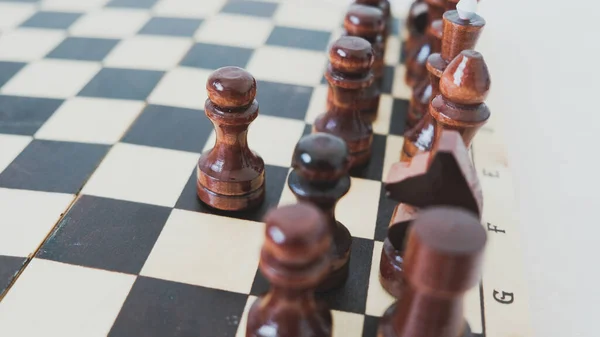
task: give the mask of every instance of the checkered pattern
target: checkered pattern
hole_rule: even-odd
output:
[[[268,209],[295,201],[286,184],[293,148],[300,137],[309,133],[313,119],[324,111],[327,87],[323,79],[328,44],[339,37],[341,20],[347,1],[250,1],[194,0],[80,0],[0,1],[0,213],[5,221],[0,225],[0,289],[5,296],[0,304],[0,336],[243,336],[247,311],[251,303],[269,287],[257,268],[263,236],[262,217]],[[373,158],[366,170],[353,174],[351,191],[338,203],[337,216],[353,234],[350,277],[345,286],[324,296],[333,311],[335,336],[375,336],[379,316],[393,302],[377,282],[380,253],[394,203],[385,198],[381,181],[391,165],[399,159],[409,89],[403,83],[404,66],[400,61],[401,39],[397,32],[402,23],[397,20],[393,35],[388,38],[384,87],[374,138]],[[266,200],[259,210],[234,214],[211,211],[198,202],[195,192],[195,166],[201,152],[214,144],[213,127],[202,111],[206,96],[205,83],[212,70],[229,64],[244,67],[257,78],[260,115],[249,129],[249,145],[266,160]],[[479,288],[466,298],[466,314],[474,332],[483,333]]]

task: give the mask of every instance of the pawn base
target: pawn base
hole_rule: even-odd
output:
[[[316,288],[316,292],[320,293],[327,292],[336,288],[341,287],[345,283],[348,278],[349,272],[349,266],[350,256],[349,253],[345,260],[346,261],[337,261],[342,263],[336,268],[334,267],[322,283]]]
[[[265,191],[264,184],[257,189],[249,193],[241,195],[226,195],[217,193],[210,190],[198,182],[197,183],[197,195],[202,202],[211,207],[219,210],[228,211],[241,211],[255,208],[261,205],[265,198]]]
[[[397,309],[398,301],[396,301],[385,311],[379,322],[379,325],[377,333],[377,337],[410,337],[400,332],[395,332],[393,324],[393,319]],[[460,334],[455,337],[474,337],[470,327],[466,319],[464,323],[464,328],[461,334]]]
[[[315,290],[318,292],[326,292],[335,288],[337,288],[343,285],[347,279],[349,274],[349,264],[351,252],[352,237],[348,229],[344,225],[337,221],[334,231],[333,236],[332,252],[331,250],[332,258],[331,269],[328,275]]]
[[[387,237],[383,244],[380,263],[379,281],[383,288],[392,296],[398,300],[401,296],[405,285],[403,273],[403,260],[401,256],[401,252],[395,249]]]
[[[353,169],[359,168],[363,167],[369,163],[371,156],[371,150],[370,148],[364,151],[350,153],[350,168]]]

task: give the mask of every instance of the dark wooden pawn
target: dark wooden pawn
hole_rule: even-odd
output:
[[[206,85],[208,93],[208,98],[205,103],[205,114],[211,121],[215,129],[216,139],[214,147],[201,155],[198,162],[197,173],[197,194],[201,201],[214,208],[229,211],[237,211],[249,209],[258,206],[263,202],[265,193],[264,185],[265,181],[264,161],[258,154],[249,149],[247,142],[247,134],[250,123],[259,115],[259,105],[255,99],[256,91],[256,82],[252,75],[243,69],[229,66],[215,70],[210,76]]]
[[[299,201],[311,203],[320,209],[326,217],[326,222],[330,233],[333,239],[330,252],[332,263],[328,275],[318,287],[317,291],[324,292],[342,285],[347,280],[352,238],[348,229],[335,218],[335,206],[341,198],[349,192],[351,181],[348,173],[349,165],[349,155],[347,147],[343,140],[333,135],[322,133],[315,133],[302,137],[295,147],[292,162],[293,171],[289,174],[288,186]]]
[[[246,337],[330,337],[332,333],[332,319],[331,312],[325,304],[315,300],[314,289],[328,273],[330,264],[328,251],[331,244],[331,237],[322,213],[312,205],[301,203],[296,205],[283,206],[269,212],[264,220],[266,224],[265,239],[261,252],[259,268],[271,285],[268,293],[260,297],[254,302],[249,311],[246,329]]]
[[[439,92],[439,81],[445,68],[461,51],[474,48],[477,43],[486,23],[482,17],[474,13],[470,19],[462,19],[456,10],[446,12],[443,16],[443,34],[441,52],[430,55],[427,61],[427,68],[429,75],[429,80],[421,84],[413,93],[409,106],[409,114],[418,122],[405,133],[404,138],[403,150],[401,156],[401,161],[408,161],[418,152],[430,150],[433,144],[434,126],[433,118],[429,113],[429,105],[431,101]]]
[[[407,39],[403,45],[402,52],[406,55],[415,50],[419,44],[424,42],[426,27],[427,29],[429,23],[428,12],[428,4],[423,0],[416,0],[410,6],[405,26],[408,32]]]
[[[487,241],[487,235],[478,218],[466,210],[452,207],[440,206],[421,211],[412,224],[407,242],[404,269],[404,276],[406,284],[403,296],[386,310],[379,323],[378,337],[471,337],[470,326],[464,317],[464,294],[479,283],[481,275],[485,248]]]
[[[391,6],[389,0],[355,0],[354,3],[376,7],[382,10],[384,17],[384,37],[386,37],[390,34],[392,22],[393,18],[391,12]],[[384,42],[385,45],[385,39]]]
[[[387,197],[398,202],[388,228],[387,236],[384,241],[380,264],[380,270],[379,279],[384,289],[393,296],[398,298],[402,295],[404,286],[403,271],[403,259],[405,252],[405,240],[409,223],[418,213],[420,209],[435,206],[450,206],[462,208],[480,217],[483,205],[483,197],[477,174],[472,163],[467,149],[459,133],[448,129],[442,133],[437,151],[418,154],[410,163],[400,162],[393,165],[385,182]]]
[[[445,10],[446,0],[425,0],[428,9],[427,16],[427,25],[424,36],[420,40],[407,44],[405,53],[406,57],[406,66],[405,81],[408,86],[415,88],[421,82],[427,78],[426,64],[427,58],[430,54],[439,51],[441,43],[441,22],[439,22]],[[411,120],[407,120],[407,123],[410,124]]]
[[[359,108],[362,104],[365,89],[372,85],[374,77],[371,69],[374,61],[373,49],[368,41],[362,38],[353,36],[343,36],[334,42],[329,51],[329,63],[325,76],[332,89],[331,104],[327,112],[318,116],[314,123],[313,132],[323,132],[338,136],[346,142],[350,153],[350,168],[364,166],[370,160],[373,135],[372,124],[362,118]]]
[[[349,8],[344,21],[344,30],[343,35],[360,37],[370,42],[373,49],[374,57],[374,61],[372,69],[375,79],[372,84],[363,90],[363,97],[360,101],[360,110],[363,118],[367,121],[371,123],[376,120],[379,106],[381,92],[380,88],[384,70],[384,43],[385,38],[383,34],[384,22],[383,12],[377,7],[357,4],[353,4]],[[327,109],[331,108],[333,94],[331,85],[328,90],[327,103]]]

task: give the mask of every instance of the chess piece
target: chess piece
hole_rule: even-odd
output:
[[[371,6],[379,8],[383,12],[384,18],[384,37],[386,37],[390,34],[391,30],[392,20],[393,18],[391,12],[391,6],[389,0],[354,0],[356,1],[353,3]]]
[[[400,160],[409,161],[417,152],[429,150],[433,144],[434,127],[433,118],[428,114],[430,101],[439,93],[439,80],[445,68],[462,50],[473,49],[477,43],[486,22],[482,17],[473,12],[459,14],[458,10],[445,12],[443,19],[443,35],[441,53],[435,53],[429,56],[427,63],[427,69],[429,73],[429,80],[414,90],[409,107],[409,115],[413,116],[412,119],[419,122],[405,133],[402,155]]]
[[[372,125],[361,117],[360,108],[364,90],[373,83],[374,77],[371,70],[374,60],[373,50],[370,43],[363,38],[352,36],[343,36],[334,42],[329,51],[329,63],[325,76],[332,89],[330,109],[325,113],[318,116],[314,123],[313,132],[323,132],[332,134],[341,138],[346,142],[350,153],[350,168],[362,167],[370,160],[373,135]]]
[[[214,208],[229,211],[238,211],[253,208],[263,203],[265,191],[264,184],[265,180],[264,161],[260,156],[249,149],[247,142],[247,134],[250,123],[259,115],[259,105],[255,99],[256,91],[256,80],[242,68],[228,66],[215,70],[209,77],[206,85],[208,93],[208,98],[205,103],[205,113],[214,125],[216,136],[215,146],[201,155],[197,167],[197,194],[201,201]]]
[[[406,23],[406,28],[408,32],[407,40],[404,44],[402,52],[406,55],[410,51],[414,51],[419,42],[424,41],[425,32],[429,23],[428,20],[428,4],[423,0],[416,0],[410,5]]]
[[[427,58],[430,54],[439,51],[441,42],[441,29],[442,25],[440,21],[445,10],[446,0],[425,0],[428,9],[427,18],[427,27],[425,31],[425,35],[418,41],[411,41],[406,47],[406,66],[405,81],[407,85],[414,88],[422,81],[427,78],[426,64]]]
[[[297,144],[294,151],[292,162],[293,171],[289,174],[288,183],[289,187],[299,202],[307,202],[316,206],[325,214],[327,226],[332,237],[331,254],[332,263],[328,275],[318,287],[317,291],[324,292],[342,285],[348,277],[348,268],[350,256],[351,236],[347,228],[335,218],[335,206],[342,197],[349,192],[351,181],[348,173],[349,165],[349,155],[347,147],[343,140],[333,135],[322,133],[315,133],[303,137]]]
[[[457,130],[461,135],[466,147],[470,145],[478,130],[486,123],[490,116],[490,110],[484,102],[488,95],[491,83],[489,71],[482,55],[478,52],[471,50],[464,50],[446,68],[441,78],[439,87],[441,94],[436,96],[431,102],[429,112],[435,121],[433,146],[436,146],[443,130]]]
[[[344,30],[343,35],[348,36],[355,36],[363,38],[369,42],[373,48],[374,58],[372,69],[375,78],[372,84],[363,90],[363,97],[359,100],[361,114],[364,119],[371,123],[376,120],[380,99],[381,92],[380,87],[384,69],[384,44],[385,38],[383,34],[384,24],[384,18],[381,9],[372,6],[353,4],[349,8],[344,21]],[[332,98],[332,87],[328,87],[327,108],[331,110]]]
[[[332,319],[331,312],[323,302],[316,302],[314,295],[314,289],[328,273],[330,264],[328,251],[331,243],[331,238],[323,215],[311,205],[302,203],[288,206],[283,206],[269,212],[265,218],[265,239],[261,252],[259,268],[270,284],[269,292],[256,300],[249,310],[246,328],[246,337],[332,337]]]
[[[419,154],[410,163],[400,162],[393,165],[385,183],[385,187],[388,197],[400,203],[395,210],[388,229],[388,235],[384,241],[380,265],[380,282],[385,290],[398,299],[402,294],[404,286],[403,269],[404,243],[409,223],[418,213],[421,208],[436,206],[448,206],[459,207],[481,218],[483,203],[483,197],[477,174],[472,163],[467,149],[459,133],[453,130],[446,130],[441,133],[438,148],[434,151]]]
[[[469,212],[458,208],[442,206],[423,210],[412,223],[407,244],[404,265],[406,286],[403,296],[386,310],[379,323],[377,337],[407,337],[424,336],[447,337],[471,337],[469,324],[464,317],[463,306],[463,298],[465,293],[478,284],[480,280],[487,235],[479,220]]]

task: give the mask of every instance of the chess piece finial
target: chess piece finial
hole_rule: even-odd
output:
[[[491,84],[490,74],[487,66],[481,53],[473,50],[464,50],[447,66],[440,80],[440,91],[442,95],[455,104],[468,105],[475,105],[483,103],[487,97]]]
[[[374,61],[373,49],[368,41],[362,38],[353,36],[343,36],[332,44],[329,53],[329,64],[325,76],[330,85],[332,91],[331,100],[326,113],[319,115],[314,122],[313,132],[324,132],[337,136],[345,141],[349,149],[351,161],[351,167],[362,167],[370,160],[373,135],[372,125],[362,117],[360,109],[364,95],[364,90],[373,84],[374,77],[371,69]]]
[[[436,125],[433,144],[434,148],[443,129],[458,130],[466,146],[469,147],[478,130],[487,122],[491,114],[489,109],[484,102],[488,94],[491,83],[489,71],[483,57],[479,52],[472,50],[464,50],[447,66],[440,81],[440,87],[441,95],[437,95],[430,104],[429,113],[435,121]]]
[[[335,288],[343,284],[348,276],[348,267],[352,238],[349,231],[343,224],[336,220],[335,209],[337,203],[350,190],[350,177],[348,173],[350,161],[348,149],[345,142],[341,138],[325,133],[315,133],[301,138],[295,147],[292,162],[293,169],[288,178],[288,186],[299,202],[311,203],[320,209],[325,216],[327,227],[333,239],[330,252],[332,263],[328,275],[318,287],[316,291],[323,292]]]
[[[208,95],[205,105],[205,113],[215,127],[216,141],[214,147],[201,155],[197,166],[197,194],[201,201],[210,206],[217,209],[231,211],[238,211],[252,208],[261,204],[264,199],[264,161],[260,156],[249,149],[247,142],[247,134],[250,123],[258,116],[259,110],[258,103],[255,99],[256,91],[256,81],[248,72],[241,68],[229,66],[217,69],[209,77],[206,84]]]
[[[456,7],[457,13],[461,20],[470,20],[474,18],[476,14],[477,6],[477,0],[461,0],[457,3]]]
[[[405,271],[404,275],[406,284],[404,295],[386,310],[380,322],[378,336],[387,337],[398,337],[421,336],[424,330],[429,335],[439,337],[463,337],[470,336],[470,327],[463,314],[463,298],[465,293],[478,284],[481,274],[485,247],[487,242],[487,235],[478,218],[471,213],[462,209],[440,206],[422,211],[412,223],[407,242],[404,264]]]
[[[321,302],[317,302],[314,297],[314,289],[328,273],[330,265],[329,254],[331,239],[324,217],[316,208],[308,204],[301,203],[272,209],[265,217],[265,238],[261,253],[259,268],[270,284],[269,292],[255,300],[249,311],[245,336],[260,337],[276,336],[321,337],[330,337],[332,332],[332,318],[330,310]]]
[[[387,197],[400,203],[396,208],[390,222],[386,239],[384,240],[382,254],[380,261],[380,282],[385,290],[393,296],[399,298],[403,291],[403,256],[405,249],[404,244],[409,221],[417,215],[420,209],[437,206],[448,206],[459,207],[481,218],[483,203],[483,196],[478,177],[470,158],[468,151],[459,133],[453,130],[443,130],[436,151],[417,154],[410,163],[400,162],[393,165],[384,184],[387,193]]]

